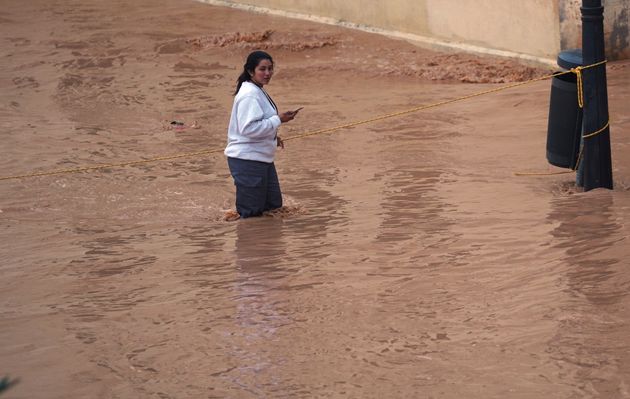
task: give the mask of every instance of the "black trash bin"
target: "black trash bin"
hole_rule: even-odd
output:
[[[546,152],[547,159],[550,164],[560,167],[574,169],[576,165],[580,146],[583,113],[577,102],[577,79],[575,74],[567,73],[552,78]],[[561,53],[558,57],[558,65],[568,69],[581,65],[581,50],[570,50]]]

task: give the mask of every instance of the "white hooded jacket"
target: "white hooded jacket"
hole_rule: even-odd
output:
[[[277,130],[281,123],[276,107],[270,97],[259,87],[253,83],[246,81],[242,85],[235,97],[228,129],[228,140],[224,154],[229,157],[270,163],[274,161],[277,144]]]

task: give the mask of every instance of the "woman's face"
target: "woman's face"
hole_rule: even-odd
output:
[[[262,59],[259,63],[255,68],[253,73],[251,76],[253,82],[258,85],[261,86],[268,84],[273,74],[273,63],[267,59]]]

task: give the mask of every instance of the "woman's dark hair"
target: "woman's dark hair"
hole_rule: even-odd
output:
[[[263,51],[257,50],[249,54],[243,67],[243,71],[237,80],[237,85],[234,94],[235,95],[237,94],[243,82],[247,81],[251,81],[251,74],[253,74],[256,67],[259,65],[260,61],[267,59],[273,64],[274,63],[272,57],[267,53]]]

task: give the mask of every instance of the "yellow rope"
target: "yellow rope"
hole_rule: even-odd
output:
[[[584,146],[582,145],[579,152],[577,161],[576,162],[575,167],[567,171],[551,172],[519,172],[513,173],[517,176],[534,176],[555,175],[572,173],[577,171],[581,162],[583,155]],[[601,133],[609,127],[610,121],[608,121],[605,126],[595,132],[588,134],[582,136],[583,139],[591,138]]]
[[[583,93],[581,74],[582,70],[601,65],[608,61],[605,60],[594,64],[571,69],[567,71],[559,72],[544,76],[495,88],[474,93],[469,95],[420,106],[405,110],[382,115],[376,117],[348,123],[332,127],[312,131],[285,138],[282,140],[287,141],[300,138],[332,132],[338,130],[378,121],[453,103],[525,85],[570,73],[575,73],[578,77],[578,89],[579,93]],[[33,172],[17,175],[1,176],[0,181],[45,176],[83,172],[129,166],[154,162],[177,159],[222,152],[224,148],[219,148],[200,151],[152,157],[147,159],[107,164],[40,172]],[[608,122],[605,127],[593,133],[584,136],[584,138],[595,136],[605,130],[608,126]],[[552,174],[569,173],[571,172],[559,172]],[[583,98],[579,102],[583,107]],[[521,173],[516,175],[525,175]]]
[[[579,107],[582,108],[584,107],[583,88],[582,72],[581,72],[583,68],[581,66],[577,66],[579,67],[573,68],[569,71],[573,72],[576,76],[577,84],[577,98]]]
[[[573,172],[577,171],[581,162],[583,155],[584,148],[584,144],[582,142],[578,156],[575,167],[570,171]],[[609,127],[610,121],[607,121],[604,127],[603,127],[595,132],[589,134],[583,135],[582,136],[583,139],[585,139],[593,137],[599,134]]]
[[[570,172],[576,172],[578,169],[582,159],[583,155],[584,147],[583,142],[582,145],[581,144],[580,149],[576,163],[574,168],[572,168]]]
[[[587,139],[587,138],[591,138],[601,133],[609,127],[610,121],[607,121],[605,125],[600,129],[592,133],[583,135],[582,138]]]
[[[578,66],[569,70],[576,75],[577,91],[577,98],[579,107],[582,108],[584,107],[584,98],[583,81],[582,70],[586,69],[605,64],[608,60],[604,60],[587,66]]]
[[[584,96],[582,70],[585,69],[601,65],[608,61],[604,60],[597,63],[586,66],[580,66],[570,69],[570,72],[576,74],[577,86],[577,94],[578,104],[580,108],[584,108]],[[515,172],[515,176],[539,176],[556,175],[573,173],[577,171],[583,156],[584,145],[581,145],[575,167],[567,171],[551,172]],[[592,133],[582,135],[583,139],[591,138],[603,132],[609,127],[610,121],[607,121],[604,127]]]
[[[569,171],[548,172],[515,172],[514,175],[517,176],[545,176],[556,175],[573,173],[576,171],[574,170],[567,170]]]
[[[210,154],[223,151],[223,149],[215,149],[213,150],[208,150],[170,155],[160,156],[142,160],[138,160],[118,163],[106,164],[73,168],[56,170],[44,172],[35,172],[19,175],[8,176],[0,177],[0,181],[16,179],[63,174],[84,172],[119,167],[130,166],[160,161],[197,156],[199,155]]]

